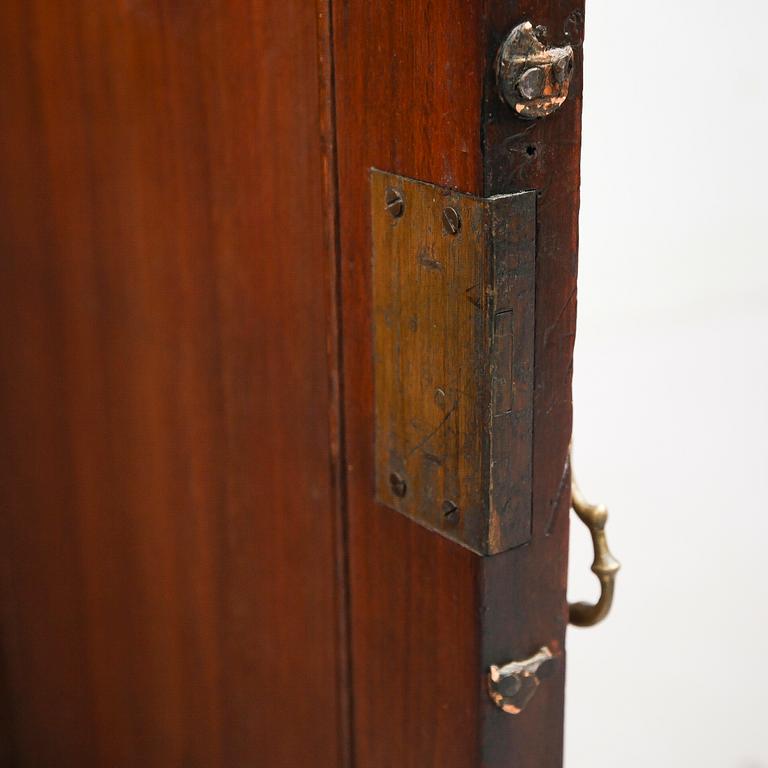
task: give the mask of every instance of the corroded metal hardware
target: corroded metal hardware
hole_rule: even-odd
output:
[[[481,555],[496,554],[531,540],[532,428],[535,268],[535,192],[526,192],[481,198],[373,169],[371,173],[371,217],[373,264],[375,451],[376,500]]]
[[[598,601],[594,604],[583,602],[569,604],[569,620],[571,624],[583,627],[595,625],[604,619],[610,611],[614,595],[616,575],[620,568],[620,564],[613,556],[609,549],[605,531],[608,515],[606,507],[602,505],[594,505],[587,502],[574,480],[572,480],[572,508],[589,529],[593,541],[594,559],[591,569],[597,576],[600,582],[601,592]]]
[[[502,99],[522,118],[533,119],[547,116],[559,108],[567,98],[574,65],[573,49],[570,45],[548,48],[539,40],[543,28],[534,28],[530,21],[526,21],[513,29],[500,48],[496,62],[497,85]]]
[[[553,659],[553,653],[544,645],[536,654],[525,660],[511,662],[501,667],[492,665],[488,674],[488,691],[491,698],[497,706],[505,712],[511,714],[519,714],[527,705],[535,693],[540,683],[538,672],[539,668]]]

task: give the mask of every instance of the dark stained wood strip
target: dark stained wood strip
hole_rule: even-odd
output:
[[[329,384],[328,420],[330,444],[331,478],[334,500],[334,529],[336,564],[335,609],[337,641],[336,670],[338,711],[336,715],[339,748],[338,768],[351,768],[354,750],[354,734],[352,726],[352,693],[350,647],[350,634],[347,499],[345,475],[345,450],[344,413],[342,399],[342,348],[341,279],[338,210],[338,169],[336,149],[335,85],[333,63],[333,29],[331,0],[316,0],[319,125],[320,130],[324,224],[325,268],[324,280],[327,294],[328,322],[326,330]]]
[[[540,121],[521,121],[498,99],[491,66],[486,70],[484,104],[485,195],[525,189],[537,189],[536,318],[534,423],[533,539],[528,547],[485,561],[482,580],[484,667],[498,659],[525,658],[545,643],[560,657],[544,671],[548,676],[525,712],[510,724],[494,706],[485,703],[483,740],[484,764],[487,768],[513,766],[554,767],[562,764],[565,658],[564,649],[567,620],[566,590],[570,493],[569,447],[572,425],[571,377],[576,311],[584,6],[581,0],[520,0],[512,4],[498,0],[487,2],[487,54],[490,59],[510,29],[526,19],[547,27],[546,43],[553,45],[571,44],[575,51],[575,67],[568,98],[558,112]]]

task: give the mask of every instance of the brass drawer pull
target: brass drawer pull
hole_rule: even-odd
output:
[[[593,626],[603,620],[610,612],[614,595],[616,575],[620,568],[620,564],[613,556],[609,549],[605,531],[608,515],[606,506],[590,504],[583,496],[576,482],[572,479],[572,508],[589,530],[593,541],[594,557],[591,569],[599,579],[601,587],[600,597],[595,604],[580,602],[569,604],[569,620],[572,625],[583,627]]]

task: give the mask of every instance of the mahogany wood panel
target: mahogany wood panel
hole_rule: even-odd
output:
[[[462,768],[477,767],[555,768],[561,764],[569,485],[567,453],[571,429],[571,364],[574,331],[581,93],[580,48],[569,99],[559,113],[540,123],[527,123],[503,111],[492,84],[492,63],[499,43],[514,25],[527,19],[548,26],[552,42],[580,41],[583,4],[580,0],[433,0],[407,0],[384,7],[359,0],[339,0],[333,4],[342,296],[343,361],[348,509],[352,681],[355,768]],[[531,544],[491,558],[481,558],[374,503],[373,392],[368,174],[370,166],[479,195],[535,189],[538,193],[533,532]],[[497,711],[486,696],[484,676],[489,665],[526,657],[546,642],[559,657],[526,711],[516,718]]]
[[[327,55],[317,45],[328,38],[312,4],[298,0],[118,0],[114,2],[7,0],[0,4],[0,503],[0,714],[3,720],[0,762],[5,766],[202,766],[338,767],[344,764],[343,688],[336,499],[332,451],[337,429],[328,411],[333,399],[335,321],[329,303],[328,152]]]

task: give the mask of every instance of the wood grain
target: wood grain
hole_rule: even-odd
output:
[[[316,9],[301,0],[50,2],[43,0],[8,0],[0,5],[0,466],[0,683],[3,766],[26,766],[328,766],[343,766],[346,735],[343,730],[336,513],[332,447],[339,441],[332,421],[334,320],[328,304],[331,281],[327,221],[328,89],[322,82]]]
[[[580,51],[568,101],[559,112],[538,125],[504,113],[493,86],[492,64],[499,43],[512,27],[528,18],[549,27],[552,43],[562,42],[565,32],[580,35],[580,0],[488,0],[480,2],[406,0],[386,10],[359,0],[339,0],[333,7],[340,213],[345,424],[348,489],[352,672],[356,768],[461,768],[474,767],[555,768],[561,764],[569,485],[567,450],[571,428],[571,365],[574,328],[581,90]],[[538,193],[533,532],[530,545],[490,558],[481,558],[374,503],[373,400],[367,176],[371,166],[480,196],[535,188]],[[523,716],[511,717],[495,709],[485,693],[484,675],[489,665],[528,656],[546,642],[559,657]]]

